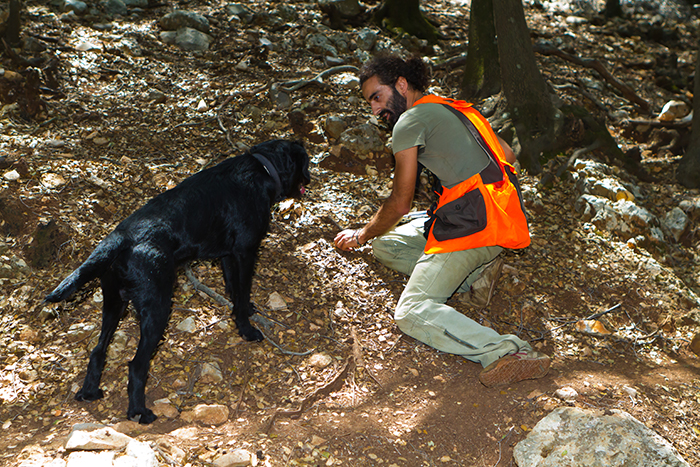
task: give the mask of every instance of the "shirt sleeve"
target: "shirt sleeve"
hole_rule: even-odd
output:
[[[400,117],[393,130],[392,135],[392,149],[395,155],[398,152],[417,146],[419,147],[419,153],[425,145],[427,128],[425,124],[409,109]]]

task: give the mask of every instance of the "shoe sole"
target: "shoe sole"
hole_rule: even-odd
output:
[[[491,364],[482,371],[479,377],[481,383],[488,387],[505,385],[529,379],[535,379],[543,377],[547,374],[550,366],[550,359],[546,358],[534,359],[519,359],[515,357],[507,356]]]

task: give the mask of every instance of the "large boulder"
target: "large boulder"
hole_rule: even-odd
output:
[[[563,407],[555,410],[537,424],[525,440],[520,442],[515,446],[513,454],[518,467],[554,467],[571,466],[604,467],[622,466],[629,467],[690,467],[670,443],[626,412],[615,410],[608,412],[586,410],[570,407]]]

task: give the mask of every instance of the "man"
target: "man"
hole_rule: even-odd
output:
[[[523,380],[543,377],[549,369],[550,358],[534,351],[528,343],[513,335],[502,335],[477,323],[445,304],[454,291],[466,291],[493,262],[504,248],[523,248],[531,243],[513,167],[516,158],[507,143],[495,135],[487,121],[467,103],[423,94],[429,82],[428,68],[418,56],[405,60],[392,55],[376,56],[362,66],[360,73],[361,92],[371,106],[373,114],[386,120],[391,128],[395,167],[392,192],[366,226],[359,229],[341,231],[335,238],[335,246],[342,250],[352,250],[375,238],[372,245],[375,256],[386,265],[411,276],[395,310],[395,321],[403,332],[441,351],[460,355],[483,366],[479,379],[486,386],[504,385]],[[431,171],[440,181],[443,188],[437,205],[430,209],[428,223],[424,217],[394,228],[397,223],[411,209],[419,163]]]

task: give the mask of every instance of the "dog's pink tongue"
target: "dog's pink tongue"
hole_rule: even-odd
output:
[[[302,185],[300,188],[300,193],[303,195],[305,193],[305,189]]]

